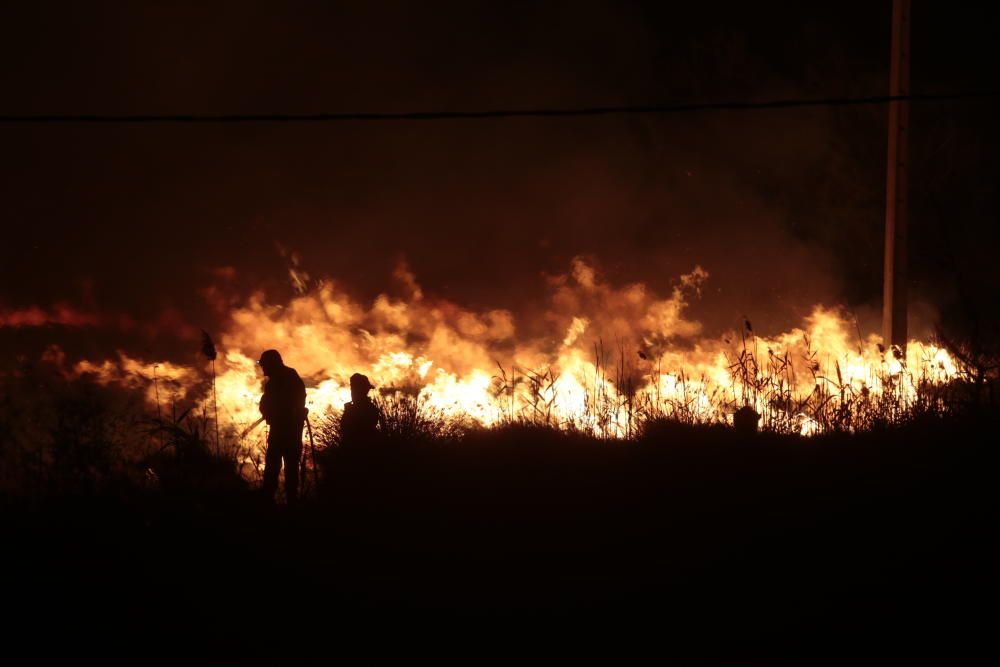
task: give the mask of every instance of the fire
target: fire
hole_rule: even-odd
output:
[[[283,306],[268,303],[262,294],[255,294],[231,312],[219,342],[217,389],[220,422],[238,429],[256,420],[262,381],[254,361],[263,349],[276,348],[306,381],[310,412],[336,414],[349,399],[348,377],[356,371],[369,375],[379,394],[406,393],[443,418],[490,426],[509,420],[525,420],[612,437],[628,437],[645,417],[666,416],[699,423],[730,422],[733,411],[747,404],[762,416],[764,426],[811,435],[833,427],[844,410],[873,410],[885,396],[904,407],[917,400],[921,383],[944,384],[959,374],[952,356],[937,346],[912,340],[903,360],[880,348],[879,336],[862,338],[840,310],[816,306],[800,327],[772,337],[758,336],[748,328],[717,338],[703,337],[701,325],[686,316],[689,299],[697,298],[708,273],[700,267],[681,277],[669,297],[658,297],[641,283],[616,288],[602,281],[593,266],[577,258],[568,273],[549,279],[551,297],[545,320],[548,336],[520,331],[513,313],[501,310],[475,312],[427,297],[405,266],[395,274],[409,295],[405,300],[381,295],[368,306],[356,302],[330,280],[306,290],[304,273],[296,273],[297,296]],[[78,363],[75,373],[144,390],[147,401],[162,400],[162,391],[211,411],[205,368],[137,360],[121,354],[117,361]]]

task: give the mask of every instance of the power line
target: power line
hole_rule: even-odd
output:
[[[739,111],[796,108],[854,106],[884,104],[898,101],[923,102],[1000,98],[1000,91],[966,91],[962,92],[808,99],[782,99],[754,102],[740,101],[697,103],[669,105],[617,106],[570,108],[387,112],[351,112],[283,114],[0,114],[0,123],[13,124],[60,124],[75,123],[98,124],[142,124],[165,123],[178,124],[279,123],[307,123],[357,121],[411,121],[466,120],[510,118],[584,117],[593,116],[651,114],[673,114],[714,111]]]

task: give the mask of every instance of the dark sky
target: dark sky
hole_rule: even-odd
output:
[[[0,308],[65,301],[153,321],[168,307],[200,326],[213,326],[199,293],[217,267],[235,266],[240,286],[288,290],[280,246],[296,251],[309,274],[337,277],[363,298],[386,288],[394,264],[404,256],[429,292],[472,306],[521,308],[541,294],[543,273],[563,272],[574,255],[592,256],[614,282],[641,280],[664,292],[678,275],[701,263],[712,275],[699,315],[712,326],[727,326],[745,312],[769,329],[785,327],[818,301],[868,308],[880,299],[886,117],[883,106],[664,116],[295,125],[161,126],[0,125],[4,157],[0,192],[3,226]],[[9,3],[0,13],[1,113],[286,113],[552,107],[873,95],[887,93],[890,3],[720,3],[504,2],[202,3]],[[995,291],[997,101],[928,103],[913,109],[913,294],[952,318]],[[994,46],[997,21],[955,3],[917,3],[913,15],[913,90],[1000,89]]]

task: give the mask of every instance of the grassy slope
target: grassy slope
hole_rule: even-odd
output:
[[[399,637],[400,628],[419,629],[424,640],[455,633],[459,627],[499,630],[512,621],[551,633],[571,627],[577,648],[625,629],[637,640],[653,640],[664,653],[751,653],[766,646],[808,647],[813,658],[877,640],[890,657],[924,653],[928,642],[952,655],[987,635],[993,617],[979,610],[997,593],[997,450],[985,428],[995,421],[984,417],[960,421],[928,421],[889,431],[806,440],[762,435],[747,441],[728,430],[663,425],[636,443],[605,443],[545,430],[513,428],[476,434],[464,442],[333,458],[320,497],[293,511],[266,506],[247,492],[169,494],[127,491],[125,496],[61,498],[30,507],[8,506],[16,573],[11,592],[28,632],[44,627],[122,639],[169,638],[171,645],[197,639],[227,647],[254,645],[263,629],[324,644],[354,627]],[[98,600],[110,610],[94,614]]]

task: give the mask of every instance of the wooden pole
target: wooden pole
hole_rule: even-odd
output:
[[[889,102],[889,118],[883,300],[883,341],[886,346],[897,346],[904,352],[907,340],[907,226],[908,213],[907,198],[907,174],[909,109],[906,101]],[[910,0],[893,0],[890,96],[904,96],[909,94],[910,60]]]
[[[220,447],[219,430],[219,417],[217,401],[216,376],[215,360],[211,359],[213,379],[213,400],[215,416],[216,445],[217,451]]]

